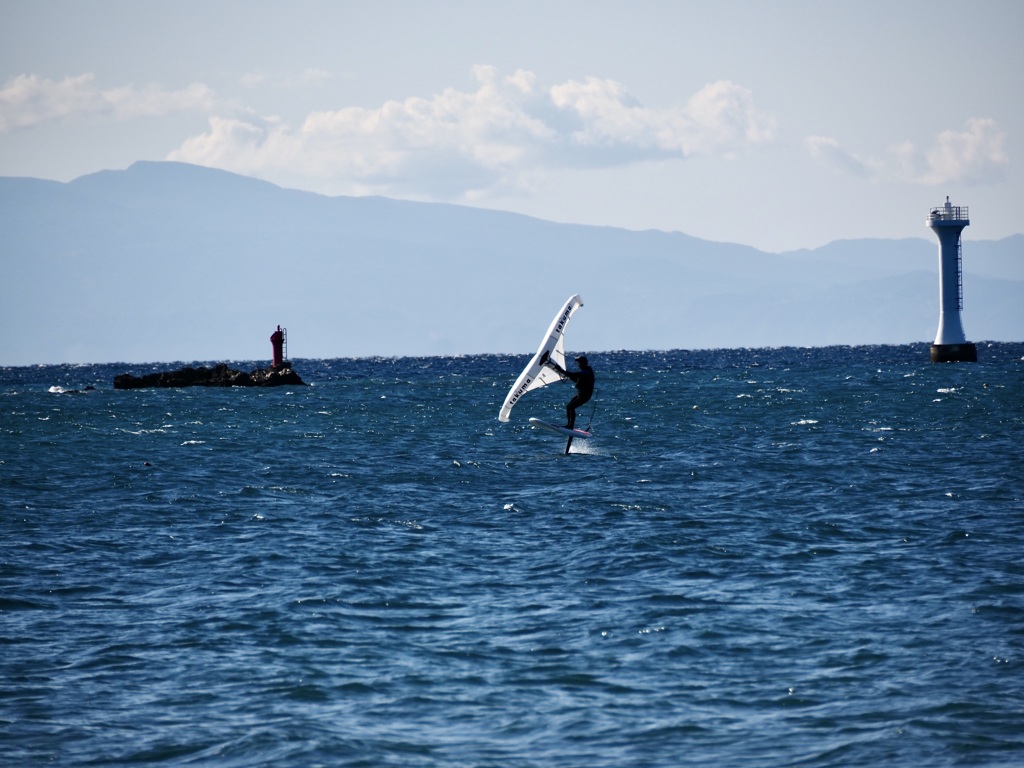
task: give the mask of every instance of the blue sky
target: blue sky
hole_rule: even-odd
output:
[[[181,160],[327,194],[376,194],[412,200],[442,201],[519,212],[555,221],[674,231],[776,251],[815,247],[842,238],[932,237],[923,222],[928,209],[946,198],[970,207],[972,223],[964,238],[996,239],[1024,231],[1024,103],[1016,80],[1024,69],[1024,4],[1017,0],[814,2],[667,1],[663,2],[401,2],[119,1],[67,2],[7,0],[0,5],[0,175],[67,180],[99,170],[124,168],[137,160]]]

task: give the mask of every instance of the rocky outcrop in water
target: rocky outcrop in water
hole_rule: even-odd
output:
[[[266,387],[286,385],[304,385],[302,379],[288,366],[272,369],[258,369],[248,372],[231,369],[226,364],[219,364],[211,368],[203,367],[186,367],[173,371],[153,373],[138,377],[128,373],[115,376],[114,389],[165,388],[178,388],[196,386],[219,387]]]

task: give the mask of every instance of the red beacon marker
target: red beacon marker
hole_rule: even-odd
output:
[[[284,362],[284,352],[286,333],[279,324],[276,331],[271,335],[270,340],[272,344],[273,355],[272,358],[272,368],[276,370],[282,366]]]

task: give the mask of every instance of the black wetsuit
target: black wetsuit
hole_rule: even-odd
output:
[[[576,384],[577,393],[569,402],[566,407],[567,419],[567,428],[574,429],[577,408],[590,400],[593,394],[595,379],[594,371],[587,363],[581,364],[579,372],[569,372],[549,360],[548,364],[561,374],[567,377]]]

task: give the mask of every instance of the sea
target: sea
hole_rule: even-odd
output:
[[[0,371],[0,760],[3,766],[282,766],[560,768],[1024,766],[1024,343],[979,343],[977,363],[931,364],[928,345],[588,353],[597,377],[596,395],[577,416],[593,437],[573,442],[527,424],[530,416],[560,423],[573,385],[557,384],[524,395],[505,424],[496,415],[528,355],[295,360],[306,387],[114,390],[114,376],[174,369],[173,364],[6,367]]]

